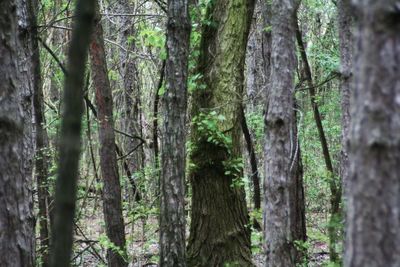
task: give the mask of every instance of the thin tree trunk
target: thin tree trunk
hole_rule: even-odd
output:
[[[316,100],[316,96],[315,87],[313,83],[311,71],[301,33],[297,19],[296,20],[296,36],[302,60],[305,77],[304,77],[307,81],[314,118],[317,128],[325,162],[329,177],[329,184],[331,196],[330,197],[330,219],[328,227],[330,260],[333,262],[338,262],[339,258],[338,252],[336,250],[336,245],[338,241],[338,226],[341,216],[340,209],[341,195],[341,185],[337,184],[337,180],[334,173],[333,166],[325,133],[323,126],[318,104]]]
[[[90,50],[91,67],[98,111],[99,128],[100,158],[100,164],[103,181],[103,209],[107,238],[125,254],[125,231],[122,211],[121,194],[121,188],[119,178],[115,142],[113,111],[113,105],[112,92],[108,76],[106,57],[104,48],[103,29],[101,23],[99,5],[97,2],[96,7],[95,26],[90,45]],[[107,251],[108,266],[116,267],[128,265],[122,254],[111,247]]]
[[[380,266],[391,267],[400,266],[400,157],[400,27],[400,15],[398,1],[389,0],[379,1],[359,1],[352,1],[357,16],[355,38],[354,90],[352,94],[352,105],[350,135],[350,168],[347,195],[347,222],[345,256],[345,267]]]
[[[249,129],[247,125],[246,119],[243,107],[241,107],[241,126],[244,137],[246,142],[246,146],[248,153],[250,157],[251,172],[251,177],[253,184],[254,195],[253,197],[254,209],[260,210],[261,206],[261,202],[260,197],[261,192],[260,187],[260,181],[258,173],[257,162],[257,161],[251,136]]]
[[[271,72],[270,83],[266,105],[266,115],[265,119],[266,127],[265,158],[265,182],[264,186],[265,192],[265,227],[267,262],[265,266],[282,267],[296,266],[299,255],[294,243],[297,239],[304,240],[304,216],[298,204],[299,199],[301,199],[299,186],[301,174],[299,163],[300,156],[296,125],[296,119],[294,110],[294,81],[296,61],[295,42],[295,19],[298,6],[298,1],[287,1],[273,0],[271,6],[271,28],[272,32],[271,41]]]
[[[159,93],[163,85],[164,81],[165,74],[166,60],[163,60],[162,65],[160,72],[160,76],[158,84],[155,93],[153,107],[153,141],[154,163],[154,167],[156,172],[157,186],[156,192],[156,196],[157,196],[161,195],[159,191],[161,187],[160,181],[160,177],[159,172],[160,174],[159,165],[159,142],[158,144],[159,134],[158,135],[159,128],[158,123],[159,109],[160,95]]]
[[[205,89],[195,89],[193,97],[192,117],[194,121],[191,132],[191,163],[190,178],[192,189],[192,202],[190,236],[188,246],[188,266],[223,266],[231,264],[239,266],[252,266],[250,246],[250,231],[248,227],[248,214],[246,205],[244,189],[240,182],[242,176],[241,161],[241,120],[240,111],[242,100],[244,77],[244,66],[247,42],[254,6],[254,1],[239,0],[235,1],[218,0],[209,3],[206,18],[213,23],[204,25],[199,55],[198,71],[202,76],[201,82],[206,85]]]
[[[51,267],[66,267],[70,266],[70,258],[72,250],[73,236],[73,223],[75,210],[76,192],[76,188],[78,173],[81,140],[80,136],[81,130],[81,120],[83,112],[83,93],[85,66],[90,38],[93,22],[95,0],[78,0],[76,8],[76,20],[72,35],[68,59],[68,75],[66,76],[64,94],[64,111],[62,116],[62,120],[60,140],[60,155],[59,168],[56,186],[55,213],[55,219],[53,231],[53,238],[51,254]]]
[[[38,6],[36,0],[29,0],[28,10],[32,27],[32,50],[31,60],[33,67],[33,102],[35,126],[35,143],[36,147],[35,156],[35,161],[36,179],[38,195],[38,201],[39,239],[40,246],[39,253],[41,258],[42,266],[47,267],[49,264],[49,249],[50,243],[49,228],[48,203],[49,197],[47,176],[48,178],[48,166],[49,160],[47,148],[48,146],[48,135],[45,127],[44,104],[42,86],[40,53],[37,36],[38,37],[36,16],[37,12],[36,9]]]
[[[0,111],[0,134],[1,138],[0,145],[0,266],[29,266],[34,266],[34,229],[32,209],[32,196],[29,189],[31,185],[32,171],[30,164],[32,160],[31,147],[32,143],[27,142],[31,136],[29,125],[30,118],[30,86],[32,81],[30,75],[31,71],[29,63],[28,72],[24,72],[20,67],[26,62],[30,62],[31,44],[29,38],[32,37],[28,33],[23,34],[20,30],[25,30],[24,25],[30,25],[27,17],[19,17],[26,14],[26,3],[22,1],[10,1],[6,0],[0,2],[0,31],[2,35],[0,42],[0,76],[1,86]],[[29,23],[23,25],[22,29],[18,27],[18,21]]]
[[[338,0],[338,16],[339,36],[341,64],[340,74],[341,73],[340,89],[341,93],[341,107],[342,115],[341,119],[342,125],[342,146],[340,164],[340,172],[344,191],[347,187],[346,184],[349,178],[348,142],[350,123],[350,96],[352,83],[353,39],[352,33],[353,19],[352,8],[350,5],[350,0]]]
[[[121,113],[122,118],[121,122],[122,126],[121,129],[133,136],[143,137],[141,122],[141,115],[142,111],[141,104],[141,93],[139,81],[139,75],[136,60],[130,51],[137,51],[135,41],[128,39],[135,36],[136,33],[134,24],[131,17],[127,17],[121,16],[120,21],[121,26],[120,42],[126,49],[120,49],[121,73],[124,91],[123,96],[124,101]],[[127,159],[129,168],[133,176],[128,178],[134,180],[138,176],[138,172],[142,171],[144,164],[144,153],[143,146],[140,145],[142,141],[137,138],[132,138],[126,137],[123,139],[124,151],[130,152],[135,149]],[[119,9],[123,13],[133,14],[134,10],[133,5],[127,0],[123,0],[118,2]],[[135,194],[135,189],[133,193]]]
[[[160,208],[160,266],[186,266],[185,223],[185,186],[186,134],[187,85],[188,71],[189,41],[191,27],[187,0],[168,0],[167,44],[166,45],[167,49],[166,72],[165,76],[166,82],[166,92],[163,96],[163,130],[161,162],[161,187],[160,191],[161,195]]]

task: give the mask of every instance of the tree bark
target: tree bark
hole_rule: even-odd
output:
[[[95,26],[90,45],[90,54],[92,74],[98,112],[99,127],[100,159],[100,164],[103,181],[103,209],[107,238],[116,246],[121,250],[123,255],[111,247],[108,248],[107,253],[108,266],[116,267],[128,265],[124,258],[126,249],[125,246],[125,231],[122,211],[121,194],[121,188],[119,178],[115,142],[113,111],[113,103],[112,92],[108,75],[106,58],[104,46],[103,31],[98,3],[96,3],[95,20]]]
[[[0,145],[0,266],[34,266],[34,255],[35,251],[34,240],[34,223],[32,211],[32,196],[30,190],[32,174],[31,164],[32,160],[32,141],[32,137],[29,124],[31,117],[31,87],[32,81],[30,64],[24,65],[25,62],[30,62],[31,44],[30,36],[24,27],[30,25],[29,20],[26,16],[27,4],[22,1],[0,1],[0,31],[2,35],[0,42],[0,74],[1,88],[0,107],[0,134],[1,138]],[[21,26],[18,21],[26,23]]]
[[[251,136],[249,129],[247,125],[246,119],[243,107],[241,107],[241,126],[244,137],[246,142],[246,146],[248,153],[250,157],[251,172],[251,177],[253,184],[253,188],[254,192],[253,193],[253,199],[254,209],[260,210],[261,206],[261,202],[260,197],[261,199],[260,181],[258,173],[257,161]]]
[[[76,20],[72,35],[68,59],[68,75],[66,76],[64,94],[64,109],[61,126],[59,167],[56,188],[55,210],[54,213],[55,219],[53,231],[53,240],[51,254],[51,266],[64,267],[70,266],[70,258],[72,249],[73,237],[73,223],[75,210],[76,192],[80,152],[80,146],[81,120],[83,112],[83,93],[85,66],[92,27],[94,14],[94,0],[81,0],[77,2],[75,19]]]
[[[342,182],[342,188],[346,189],[347,188],[346,184],[349,179],[348,143],[350,123],[350,98],[352,82],[352,78],[353,44],[353,36],[352,34],[353,18],[352,8],[350,4],[350,0],[338,0],[338,15],[339,37],[340,51],[341,67],[340,71],[341,75],[340,85],[341,99],[341,104],[342,118],[341,116],[342,131],[341,142],[342,146],[340,164],[340,171]]]
[[[186,124],[187,94],[188,61],[191,24],[188,11],[188,0],[168,0],[167,42],[166,44],[167,50],[166,71],[165,75],[166,83],[166,91],[162,98],[163,102],[163,130],[161,162],[161,187],[160,191],[161,195],[160,208],[160,266],[186,266],[185,221],[185,186],[186,136],[185,132]]]
[[[240,111],[242,99],[244,78],[244,65],[247,41],[254,5],[254,1],[238,0],[232,1],[218,0],[210,3],[207,9],[207,25],[203,25],[198,66],[198,71],[202,76],[201,82],[205,85],[205,89],[199,88],[194,91],[192,113],[193,121],[191,133],[191,163],[190,178],[192,189],[192,202],[190,235],[188,247],[188,266],[223,266],[227,264],[235,264],[239,266],[252,266],[250,246],[250,231],[247,226],[249,222],[243,186],[233,183],[241,180],[242,172],[241,167],[233,164],[241,160],[241,120]],[[235,172],[229,170],[236,166]],[[209,131],[204,131],[205,127],[209,127]]]
[[[141,99],[141,93],[139,81],[139,75],[136,60],[130,51],[137,51],[135,40],[130,40],[136,33],[134,24],[130,17],[121,16],[120,19],[121,28],[120,39],[120,43],[127,49],[120,49],[121,73],[123,84],[123,98],[124,102],[122,106],[121,115],[122,119],[121,123],[122,125],[121,129],[133,136],[143,137],[141,120],[142,116]],[[128,153],[135,149],[127,159],[129,168],[132,173],[132,176],[127,178],[134,184],[139,172],[143,170],[145,157],[143,147],[141,144],[141,139],[125,137],[123,139],[124,151],[128,152]],[[123,13],[133,14],[134,10],[133,5],[127,0],[122,0],[117,3],[119,6],[119,10]],[[137,194],[136,190],[133,189],[133,195]]]
[[[265,266],[284,267],[296,266],[299,256],[293,241],[304,241],[305,237],[304,207],[298,207],[299,199],[305,199],[302,193],[301,170],[299,164],[300,155],[297,137],[297,129],[294,107],[294,79],[296,63],[295,40],[295,19],[298,6],[298,1],[285,1],[273,0],[271,6],[271,70],[270,85],[266,105],[265,129],[266,133],[265,150],[265,182],[264,186],[265,194],[265,230],[267,261]]]
[[[49,227],[48,204],[49,199],[48,182],[48,168],[49,160],[47,147],[49,146],[47,132],[45,127],[44,104],[42,85],[41,70],[40,53],[38,41],[37,22],[36,16],[37,1],[33,0],[28,0],[28,12],[32,27],[31,29],[32,41],[32,52],[31,59],[33,70],[33,103],[35,127],[35,165],[38,201],[39,238],[40,248],[38,249],[41,259],[41,266],[46,267],[49,265],[49,250],[50,242]]]
[[[387,0],[385,1],[353,1],[357,18],[355,37],[354,92],[352,92],[352,102],[350,136],[350,165],[347,195],[347,221],[345,259],[345,266],[357,267],[366,266],[385,266],[389,267],[400,266],[400,178],[400,170],[399,166],[400,158],[400,93],[400,15],[398,1]]]

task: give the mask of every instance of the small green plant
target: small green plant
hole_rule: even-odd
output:
[[[310,248],[310,243],[307,241],[299,240],[295,240],[293,243],[298,252],[302,254],[301,262],[297,263],[296,266],[299,267],[307,267],[308,265],[308,261],[309,255],[308,257],[308,252]]]
[[[111,249],[114,252],[121,256],[124,260],[128,262],[127,256],[123,249],[117,246],[112,242],[109,239],[105,234],[101,234],[99,238],[99,244],[105,248],[107,249]]]
[[[225,115],[219,114],[215,111],[212,111],[208,113],[201,113],[193,118],[193,123],[196,127],[199,134],[199,139],[206,139],[206,141],[215,145],[220,146],[226,148],[230,152],[232,144],[232,140],[230,137],[220,130],[219,125],[226,120]]]

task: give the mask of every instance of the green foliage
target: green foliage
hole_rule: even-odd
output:
[[[237,177],[241,176],[242,171],[244,167],[243,159],[241,158],[234,158],[224,161],[223,163],[225,171],[225,175],[229,176],[233,176],[237,178]],[[241,178],[240,180],[242,180]]]
[[[199,73],[192,75],[189,76],[188,81],[188,91],[191,92],[192,92],[198,89],[202,90],[206,89],[206,85],[202,83],[201,84],[202,75]]]
[[[124,260],[128,262],[128,259],[126,254],[123,249],[117,246],[112,242],[111,242],[105,234],[103,234],[99,236],[99,244],[106,249],[110,249],[114,252],[120,255]]]
[[[232,145],[232,138],[220,130],[219,125],[226,120],[225,115],[219,114],[215,111],[212,111],[208,113],[201,113],[193,118],[192,123],[195,125],[199,135],[198,139],[200,140],[204,139],[208,142],[218,146],[224,147],[230,152]]]
[[[152,28],[147,27],[143,27],[140,31],[139,34],[139,38],[143,41],[144,45],[152,49],[154,49],[155,52],[159,52],[159,55],[161,59],[166,59],[167,54],[166,53],[165,44],[166,40],[164,30],[160,28],[156,27]]]
[[[295,247],[300,254],[301,252],[303,256],[300,263],[299,261],[296,265],[298,267],[307,267],[308,265],[308,257],[309,259],[308,252],[311,245],[308,241],[298,240],[294,240],[294,242],[293,242]]]

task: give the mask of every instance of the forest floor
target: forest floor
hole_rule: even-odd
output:
[[[136,218],[133,224],[126,220],[128,252],[131,260],[129,267],[157,266],[159,249],[158,240],[158,226],[157,217],[153,215],[145,218]],[[96,211],[89,217],[85,218],[85,228],[80,228],[75,238],[78,245],[76,251],[74,265],[87,267],[98,266],[104,266],[107,243],[104,232],[102,232],[102,228],[103,221],[100,212]],[[311,236],[308,241],[310,246],[308,250],[308,258],[309,256],[308,267],[314,267],[325,266],[329,260],[328,247],[327,243],[316,239]],[[265,258],[259,247],[253,255],[253,262],[258,267],[265,266]],[[260,246],[260,241],[252,246],[254,247]],[[310,229],[312,234],[316,229]]]

